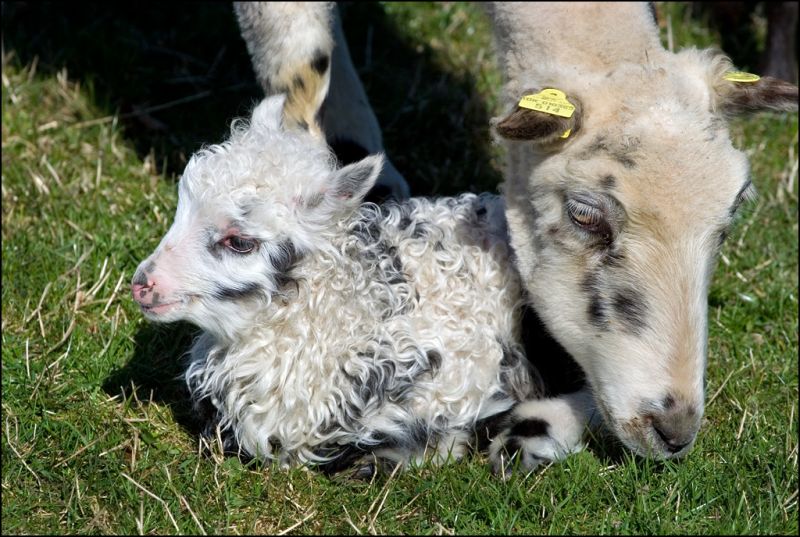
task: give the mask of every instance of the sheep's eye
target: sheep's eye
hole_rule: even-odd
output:
[[[238,254],[248,254],[255,250],[258,244],[256,240],[242,237],[237,235],[231,235],[222,240],[222,244],[228,249]]]
[[[573,223],[585,230],[591,232],[599,232],[604,222],[602,211],[595,207],[575,200],[569,199],[566,205],[569,216]]]

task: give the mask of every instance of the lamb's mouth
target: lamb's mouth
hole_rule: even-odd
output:
[[[164,314],[172,310],[178,305],[183,302],[179,300],[175,301],[166,303],[161,303],[153,305],[148,305],[140,304],[140,308],[143,313],[147,315],[151,315],[156,316]]]

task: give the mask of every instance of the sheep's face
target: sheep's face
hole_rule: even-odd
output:
[[[511,156],[506,188],[509,225],[522,276],[536,310],[553,335],[583,368],[605,422],[621,441],[638,454],[667,458],[686,454],[694,441],[703,416],[707,337],[707,296],[717,254],[739,206],[754,194],[745,155],[733,147],[721,110],[735,106],[743,91],[754,92],[745,103],[784,108],[797,92],[764,78],[762,86],[724,88],[723,95],[706,85],[706,76],[722,86],[721,72],[705,73],[701,55],[693,65],[689,56],[677,77],[669,77],[664,70],[634,66],[630,72],[577,81],[571,94],[578,108],[571,122],[519,108],[498,124],[498,134],[515,140],[508,145]],[[568,127],[573,131],[566,139],[560,137]]]
[[[235,126],[229,142],[202,151],[192,157],[180,181],[178,206],[173,224],[152,255],[139,265],[132,282],[132,293],[147,318],[157,322],[190,321],[220,338],[230,339],[251,323],[252,319],[291,280],[293,267],[306,254],[325,248],[336,223],[355,208],[374,182],[382,163],[382,156],[372,156],[338,170],[326,146],[305,132],[282,130],[280,119],[283,96],[267,98],[254,112],[251,123],[245,127]]]

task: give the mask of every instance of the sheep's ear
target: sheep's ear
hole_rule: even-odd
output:
[[[334,172],[329,184],[328,195],[336,200],[356,203],[360,203],[375,183],[383,165],[384,157],[381,153],[367,157],[355,163],[345,166]]]
[[[570,117],[564,117],[550,113],[536,110],[517,105],[505,118],[493,120],[493,126],[498,135],[507,139],[529,141],[542,145],[567,139],[576,133],[580,128],[581,123],[582,107],[580,101],[573,96],[565,95],[567,102],[575,107]],[[536,91],[525,92],[525,95],[537,95]]]
[[[764,111],[798,111],[798,86],[776,78],[766,76],[760,78],[753,82],[729,80],[723,79],[717,87],[718,105],[721,111],[727,115],[733,116]]]
[[[282,124],[282,112],[286,97],[284,94],[277,94],[263,99],[261,103],[253,110],[251,124],[272,130],[280,129]]]

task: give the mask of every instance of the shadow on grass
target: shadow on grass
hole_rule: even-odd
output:
[[[184,379],[185,363],[184,356],[198,330],[189,324],[181,323],[162,325],[147,323],[136,334],[133,356],[123,367],[111,372],[104,382],[102,388],[110,396],[120,395],[129,400],[135,392],[140,401],[152,401],[169,407],[176,422],[192,435],[198,435],[205,424],[202,419],[194,414]]]
[[[119,113],[126,138],[132,141],[141,159],[152,152],[155,165],[168,176],[180,175],[190,155],[204,144],[217,143],[226,138],[232,118],[246,116],[262,96],[229,2],[119,3],[3,2],[3,51],[13,51],[22,66],[37,61],[37,71],[51,74],[66,67],[70,80],[78,80],[104,114]],[[471,190],[493,190],[501,178],[492,162],[488,130],[489,114],[470,74],[451,74],[436,64],[429,46],[408,40],[394,25],[379,4],[366,2],[342,5],[342,17],[352,56],[382,126],[388,155],[408,180],[414,195],[444,195]]]

